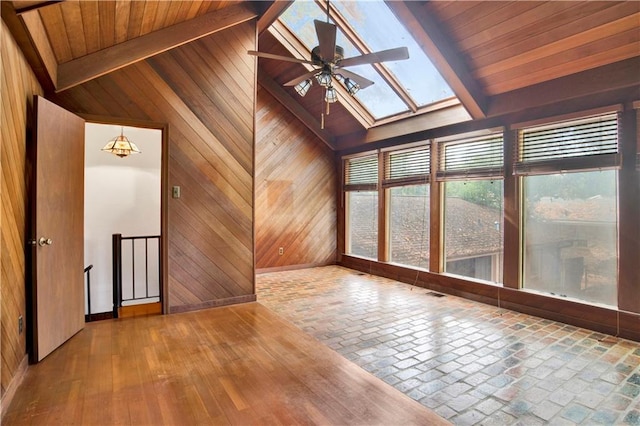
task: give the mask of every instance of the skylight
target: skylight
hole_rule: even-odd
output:
[[[417,108],[423,107],[454,96],[451,89],[410,34],[398,20],[383,0],[352,1],[332,0],[331,4],[343,17],[337,21],[343,21],[352,27],[356,37],[366,46],[367,51],[360,51],[346,38],[344,30],[338,24],[337,44],[344,48],[346,58],[366,53],[404,46],[409,49],[410,59],[402,61],[389,61],[382,64],[393,76]],[[371,65],[351,66],[347,69],[375,82],[374,85],[358,92],[355,96],[376,120],[410,111],[412,109],[392,88],[378,71]],[[326,11],[318,2],[310,0],[296,0],[279,18],[304,44],[310,50],[318,44],[313,23],[314,18],[326,22]]]

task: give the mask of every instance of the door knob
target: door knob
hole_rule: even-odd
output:
[[[52,243],[52,239],[43,237],[41,237],[38,241],[38,243],[40,246],[51,245]]]

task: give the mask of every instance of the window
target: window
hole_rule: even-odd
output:
[[[355,191],[346,193],[347,211],[347,246],[346,253],[357,256],[373,259],[377,259],[378,253],[378,195],[377,191]]]
[[[377,51],[406,46],[409,51],[409,59],[401,61],[393,61],[384,63],[399,80],[407,93],[409,93],[418,106],[425,106],[447,98],[453,97],[454,93],[430,61],[416,41],[385,3],[384,1],[337,1],[332,1],[340,13],[367,44],[371,50]],[[379,31],[384,27],[386,31]],[[367,94],[364,90],[362,95]]]
[[[363,155],[344,159],[344,185],[346,209],[346,253],[349,254],[373,259],[377,259],[378,249],[378,158],[377,153]]]
[[[425,269],[429,269],[429,253],[430,191],[429,187],[430,159],[430,147],[423,144],[416,147],[396,150],[384,153],[385,171],[383,182],[383,187],[387,189],[389,200],[388,220],[389,232],[389,261]]]
[[[523,189],[524,287],[564,297],[570,297],[593,303],[617,306],[617,261],[618,255],[617,216],[617,168],[621,162],[618,153],[618,126],[616,114],[606,114],[572,121],[521,129],[519,133],[519,148],[516,170],[523,178]]]
[[[502,131],[485,135],[438,143],[439,157],[437,179],[444,182],[444,250],[445,272],[458,275],[500,283],[502,282],[503,258],[503,140]]]

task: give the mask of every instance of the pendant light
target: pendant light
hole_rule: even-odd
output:
[[[126,157],[131,154],[136,154],[141,153],[137,146],[126,137],[123,133],[123,128],[121,128],[121,134],[108,141],[108,143],[100,150],[111,153],[117,156],[122,158]]]

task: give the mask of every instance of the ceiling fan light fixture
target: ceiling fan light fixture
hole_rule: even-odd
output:
[[[327,89],[325,95],[325,101],[328,103],[333,103],[337,102],[338,99],[337,92],[334,87],[330,85]]]
[[[360,89],[360,86],[355,82],[349,78],[346,78],[344,82],[346,87],[348,91],[352,96],[356,94]]]
[[[121,135],[115,137],[107,142],[107,144],[100,150],[111,153],[117,156],[122,158],[126,157],[131,154],[136,154],[141,153],[136,144],[132,142],[123,134],[123,130],[121,130]]]
[[[321,113],[321,129],[324,129],[324,117],[329,114],[329,105],[338,101],[337,91],[333,85],[333,79],[343,84],[348,93],[353,96],[360,90],[372,86],[375,82],[344,68],[355,66],[376,64],[382,62],[403,60],[409,58],[408,47],[395,48],[372,52],[368,51],[356,56],[344,58],[345,52],[342,46],[337,45],[337,36],[338,24],[331,22],[329,0],[325,0],[327,4],[327,18],[326,22],[317,19],[313,20],[318,45],[312,48],[310,54],[310,59],[300,59],[263,52],[255,51],[248,51],[249,54],[265,58],[311,65],[307,72],[285,83],[284,86],[289,87],[293,86],[300,96],[304,97],[311,87],[314,77],[320,87],[325,89],[324,100],[326,112]],[[282,21],[290,31],[299,25],[298,17],[288,18]],[[351,27],[341,28],[343,32]],[[304,47],[309,47],[305,42]],[[320,0],[315,1],[320,4]],[[294,15],[298,15],[297,11]]]
[[[312,86],[312,81],[310,78],[299,83],[294,87],[297,93],[302,97],[304,97]]]

